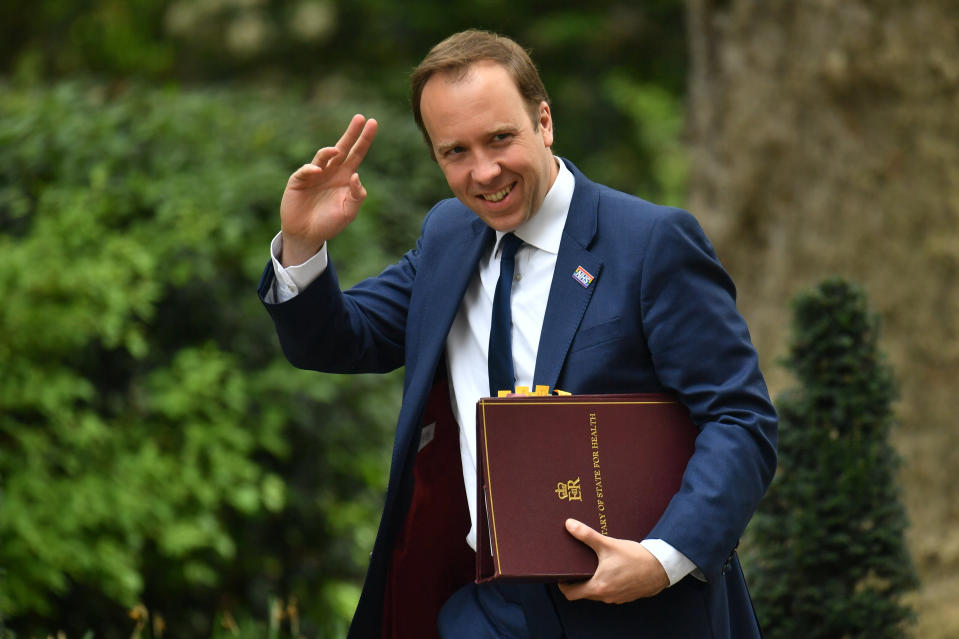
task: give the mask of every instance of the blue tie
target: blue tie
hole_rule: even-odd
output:
[[[501,243],[500,275],[495,289],[491,322],[488,357],[488,366],[490,389],[490,395],[495,397],[498,390],[513,390],[515,381],[511,345],[511,321],[510,298],[515,266],[515,253],[523,243],[515,234],[510,233],[503,236]]]

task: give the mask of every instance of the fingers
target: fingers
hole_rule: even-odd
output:
[[[332,160],[332,164],[342,163],[355,171],[359,166],[370,147],[377,128],[377,123],[374,119],[367,120],[363,115],[357,114],[352,119],[346,130],[335,146],[339,155]]]
[[[340,153],[338,149],[334,147],[325,147],[318,150],[313,159],[312,164],[322,168],[334,157]]]
[[[358,138],[353,145],[344,161],[344,165],[354,171],[358,169],[372,144],[372,143],[379,125],[375,119],[368,119],[365,123],[360,133]]]
[[[341,154],[341,158],[345,158],[356,142],[358,140],[365,125],[366,118],[359,114],[355,114],[351,120],[346,130],[336,144],[335,147]]]
[[[322,169],[312,163],[310,164],[305,164],[298,168],[290,177],[288,181],[288,187],[296,189],[306,188],[309,184],[312,178],[318,174],[322,173]]]
[[[326,147],[319,149],[312,160],[312,164],[321,168],[330,168],[341,165],[352,171],[356,171],[362,162],[371,145],[379,125],[375,119],[367,119],[358,113],[352,119],[345,132],[333,147]]]
[[[586,584],[589,582],[566,582],[566,583],[557,583],[558,588],[567,600],[572,601],[585,598],[588,593]]]

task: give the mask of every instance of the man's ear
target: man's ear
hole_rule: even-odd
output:
[[[546,147],[549,148],[553,145],[553,125],[550,107],[547,102],[543,101],[539,105],[536,122],[543,139]]]

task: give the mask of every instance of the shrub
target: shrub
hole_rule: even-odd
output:
[[[749,530],[754,544],[752,577],[756,608],[769,639],[820,639],[902,637],[913,612],[901,597],[918,583],[904,540],[907,521],[896,481],[898,458],[888,439],[894,422],[891,406],[897,392],[891,372],[878,350],[878,324],[861,289],[835,277],[795,299],[792,343],[786,364],[799,380],[799,386],[780,397],[780,444],[778,473]]]
[[[344,105],[240,89],[192,90],[73,82],[46,88],[0,87],[0,500],[0,615],[11,629],[26,633],[95,630],[98,637],[128,636],[127,608],[139,601],[164,615],[173,636],[207,633],[218,609],[248,608],[262,619],[271,593],[298,595],[304,626],[341,628],[363,571],[385,483],[390,433],[398,400],[398,378],[343,378],[298,372],[282,359],[267,315],[259,306],[254,290],[279,223],[278,202],[289,173],[339,136],[352,114]],[[354,281],[413,243],[422,213],[446,190],[409,118],[383,105],[367,105],[381,121],[380,134],[362,172],[371,196],[357,223],[330,248],[344,280]],[[378,393],[383,402],[363,401],[364,391]]]

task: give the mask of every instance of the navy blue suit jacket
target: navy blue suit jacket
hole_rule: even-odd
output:
[[[534,382],[575,393],[672,392],[688,407],[700,432],[680,490],[649,536],[665,540],[693,561],[706,577],[705,583],[690,576],[653,598],[617,606],[588,601],[568,602],[553,587],[552,596],[568,637],[758,637],[751,605],[734,550],[776,467],[776,419],[744,320],[736,309],[734,286],[695,219],[683,211],[658,206],[591,182],[568,161],[576,184],[557,259],[535,366]],[[404,520],[425,403],[438,370],[444,367],[445,338],[481,255],[490,242],[491,230],[459,201],[452,199],[439,202],[425,219],[416,247],[379,275],[341,293],[333,266],[290,302],[268,305],[287,358],[298,367],[338,373],[383,372],[406,366],[403,399],[398,421],[385,506],[350,638],[379,639],[383,591],[393,541]],[[571,276],[580,266],[596,277],[587,288]],[[261,298],[274,280],[269,264],[260,285]]]

